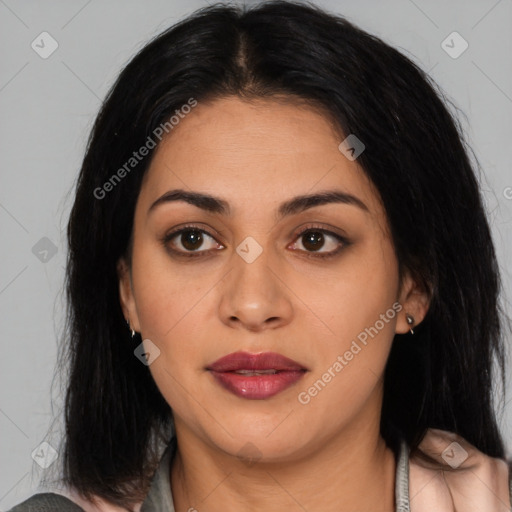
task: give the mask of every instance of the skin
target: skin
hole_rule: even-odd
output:
[[[433,462],[424,460],[416,454],[411,457],[409,473],[410,483],[409,488],[411,512],[429,512],[433,510],[444,512],[510,512],[512,505],[509,495],[509,478],[507,462],[501,459],[490,457],[481,452],[463,438],[452,432],[430,428],[417,449],[432,458]],[[456,442],[457,449],[455,457],[449,458],[450,449]]]
[[[118,265],[121,305],[132,327],[161,351],[149,367],[158,387],[173,411],[179,448],[171,469],[171,484],[176,510],[223,511],[227,510],[266,511],[288,510],[329,511],[349,510],[394,511],[395,459],[379,433],[384,368],[395,333],[409,332],[405,312],[414,316],[416,326],[424,318],[428,307],[428,297],[407,273],[399,287],[398,263],[389,232],[388,220],[377,192],[356,161],[349,161],[337,148],[344,138],[321,112],[294,101],[256,100],[249,102],[232,97],[199,104],[160,144],[145,176],[136,205],[131,265],[121,259]],[[304,365],[309,371],[293,386],[267,400],[245,400],[220,387],[205,367],[223,356],[239,350],[253,352],[275,351]],[[297,397],[321,378],[364,329],[371,326],[398,301],[403,307],[331,381],[304,406]],[[276,220],[278,205],[292,197],[333,189],[345,191],[365,203],[367,211],[352,204],[329,203]],[[157,199],[173,188],[206,193],[229,202],[231,216],[207,212],[183,201],[163,203],[149,210]],[[166,233],[187,223],[206,230],[203,245],[196,244],[203,256],[189,259],[175,255],[170,248],[187,253],[182,235],[163,243]],[[315,252],[304,237],[295,234],[313,225],[343,235],[351,242],[345,246],[327,233]],[[235,250],[250,235],[263,250],[251,264],[241,257]],[[341,248],[334,258],[323,260],[314,255]]]

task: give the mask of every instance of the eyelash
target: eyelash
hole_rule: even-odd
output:
[[[334,250],[327,253],[317,253],[310,251],[299,251],[301,252],[305,252],[305,256],[316,259],[329,259],[335,257],[344,248],[350,244],[350,241],[344,237],[338,234],[317,225],[309,225],[298,232],[294,233],[294,240],[297,240],[309,232],[319,232],[325,235],[331,236],[340,242],[341,246]],[[196,225],[188,225],[166,234],[162,239],[163,245],[174,254],[180,257],[189,258],[205,257],[206,253],[211,251],[205,251],[185,252],[167,248],[168,244],[175,238],[185,232],[192,231],[198,231],[207,235],[214,240],[216,240],[214,236],[206,230]]]

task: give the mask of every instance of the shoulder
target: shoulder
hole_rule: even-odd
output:
[[[123,508],[106,501],[98,496],[93,496],[92,501],[87,500],[72,488],[59,489],[55,492],[45,492],[36,494],[8,511],[6,512],[48,512],[52,511],[67,512],[126,512],[126,509]],[[141,503],[133,507],[134,512],[139,512]]]
[[[410,454],[409,463],[409,486],[411,507],[419,512],[434,510],[441,512],[453,512],[457,510],[478,510],[482,512],[510,512],[512,501],[512,474],[511,461],[487,456],[457,434],[437,429],[430,429],[416,451]]]
[[[8,511],[9,512],[52,512],[56,511],[61,512],[83,512],[85,510],[65,496],[50,492],[45,493],[37,493]]]

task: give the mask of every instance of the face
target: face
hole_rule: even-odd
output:
[[[382,398],[382,376],[395,332],[407,333],[406,311],[419,323],[426,312],[425,298],[407,274],[400,289],[398,267],[386,216],[378,195],[356,160],[350,161],[338,148],[342,139],[325,116],[311,108],[290,101],[258,100],[250,103],[231,97],[197,105],[162,141],[143,180],[135,211],[131,266],[120,260],[119,269],[122,308],[133,329],[140,332],[151,361],[150,370],[155,382],[172,409],[177,430],[233,456],[253,444],[260,456],[275,460],[289,460],[306,455],[337,436],[377,432]],[[302,200],[297,198],[324,193],[323,200]],[[206,198],[179,196],[176,191],[210,196]]]

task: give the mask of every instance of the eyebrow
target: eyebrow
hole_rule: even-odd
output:
[[[282,203],[277,210],[277,219],[296,214],[317,206],[334,203],[351,205],[355,206],[368,213],[369,210],[365,203],[355,196],[346,192],[339,190],[328,190],[313,194],[297,196],[290,199]],[[207,212],[227,216],[231,215],[231,209],[228,202],[220,198],[208,194],[177,189],[168,191],[151,204],[148,213],[152,212],[160,205],[178,201],[183,201]]]

